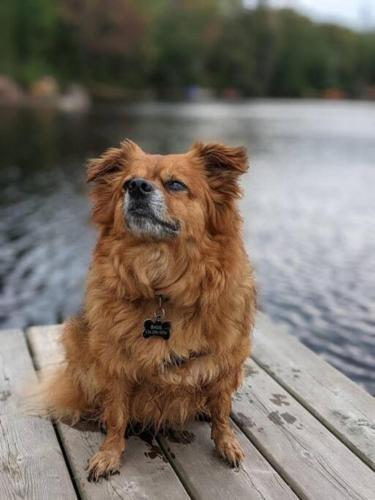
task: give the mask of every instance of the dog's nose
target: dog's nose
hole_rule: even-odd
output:
[[[154,187],[153,184],[146,180],[142,178],[134,178],[127,182],[125,186],[131,196],[143,196],[147,195],[153,191],[154,191]]]

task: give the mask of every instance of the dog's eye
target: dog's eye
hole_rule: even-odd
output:
[[[165,183],[166,188],[171,191],[183,191],[187,190],[187,188],[185,184],[180,181],[176,180],[170,180]]]

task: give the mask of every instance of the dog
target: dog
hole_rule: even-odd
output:
[[[256,298],[253,274],[241,237],[241,219],[236,204],[241,192],[238,179],[249,168],[245,149],[217,144],[195,143],[187,153],[166,155],[147,154],[131,140],[124,140],[121,144],[88,163],[87,180],[91,187],[92,219],[99,233],[88,274],[84,302],[80,313],[65,323],[62,336],[65,361],[42,385],[43,403],[49,416],[74,423],[83,418],[96,418],[107,431],[99,450],[88,461],[88,479],[93,482],[118,472],[126,442],[125,431],[127,426],[137,423],[159,430],[168,427],[182,428],[188,421],[202,415],[210,419],[212,439],[219,454],[232,466],[238,466],[244,457],[243,452],[230,427],[231,396],[241,383],[243,364],[250,352],[250,338],[256,310]]]

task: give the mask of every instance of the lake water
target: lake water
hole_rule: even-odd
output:
[[[195,140],[215,140],[244,145],[250,150],[251,170],[244,180],[245,196],[241,203],[247,248],[255,266],[261,308],[274,319],[287,325],[293,334],[343,372],[375,395],[375,103],[357,102],[281,101],[253,101],[248,103],[166,104],[146,104],[134,106],[97,107],[85,115],[64,115],[52,111],[0,110],[0,327],[25,327],[32,324],[56,323],[77,310],[80,304],[85,273],[95,235],[88,223],[88,203],[84,181],[84,160],[126,136],[137,142],[147,151],[164,153],[182,151]]]

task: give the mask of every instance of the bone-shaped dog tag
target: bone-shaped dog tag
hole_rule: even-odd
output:
[[[168,321],[162,321],[159,319],[154,320],[148,319],[144,321],[144,329],[143,334],[144,338],[156,337],[157,336],[163,338],[164,340],[168,340],[170,336],[171,323]]]

